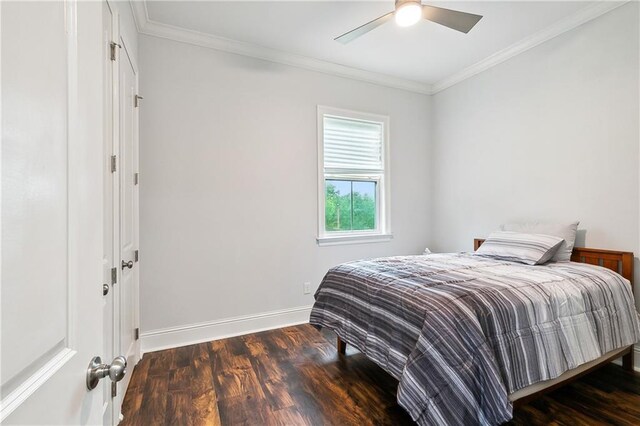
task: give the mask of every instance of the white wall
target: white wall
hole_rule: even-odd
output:
[[[473,237],[485,236],[504,222],[519,220],[581,220],[579,245],[640,252],[639,163],[638,3],[630,3],[431,97],[378,86],[148,36],[139,36],[141,89],[146,101],[141,113],[141,326],[143,337],[170,336],[153,342],[156,346],[186,338],[202,338],[277,323],[276,316],[238,322],[232,331],[228,322],[172,338],[167,329],[312,305],[312,295],[302,295],[302,282],[310,281],[314,290],[328,268],[343,261],[372,256],[418,253],[426,246],[438,251],[471,250]],[[316,108],[318,104],[391,115],[392,242],[319,248],[316,243]]]
[[[587,246],[640,252],[639,233],[639,52],[638,3],[631,2],[597,19],[549,41],[506,62],[435,95],[432,100],[433,146],[432,158],[433,172],[430,185],[432,238],[433,246],[440,251],[472,250],[472,238],[485,236],[506,221],[535,219],[565,221],[579,219],[585,234],[580,242]]]
[[[303,282],[311,281],[313,292],[328,268],[341,262],[364,257],[420,253],[428,242],[429,196],[423,188],[428,179],[430,97],[152,37],[139,36],[141,88],[145,101],[140,113],[141,145],[141,330],[144,336],[153,330],[312,305],[313,294],[303,295]],[[316,106],[320,104],[391,116],[391,222],[394,238],[391,242],[329,247],[317,247],[317,167]]]

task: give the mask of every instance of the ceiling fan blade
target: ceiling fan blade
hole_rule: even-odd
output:
[[[344,44],[348,43],[383,24],[392,18],[395,12],[390,12],[369,22],[348,32],[337,37],[334,40]]]
[[[483,16],[427,5],[423,5],[423,18],[447,27],[467,34],[477,23]]]

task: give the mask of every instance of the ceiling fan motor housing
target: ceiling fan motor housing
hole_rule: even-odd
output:
[[[421,6],[421,1],[417,0],[395,0],[395,10],[397,10],[403,5],[407,3],[414,3]]]

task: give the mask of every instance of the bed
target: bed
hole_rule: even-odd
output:
[[[312,325],[329,328],[337,334],[338,351],[343,355],[347,344],[352,345],[399,381],[397,401],[420,424],[500,424],[512,418],[513,405],[523,404],[621,356],[624,368],[633,370],[633,344],[640,339],[640,323],[632,294],[633,253],[574,247],[570,262],[530,266],[502,260],[484,258],[468,253],[401,256],[351,262],[337,266],[328,272],[315,295],[316,300],[309,319]],[[480,247],[484,240],[475,239],[474,248]]]

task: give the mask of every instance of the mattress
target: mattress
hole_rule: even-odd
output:
[[[640,339],[640,325],[628,280],[607,269],[582,263],[566,262],[532,266],[461,253],[390,257],[346,263],[329,270],[315,295],[316,300],[310,316],[311,324],[332,329],[345,341],[355,346],[369,358],[399,380],[398,401],[419,424],[500,424],[512,418],[511,395],[529,386],[561,377],[566,372],[593,361],[612,351],[627,347]]]

